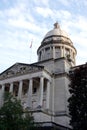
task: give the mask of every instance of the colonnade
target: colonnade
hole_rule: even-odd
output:
[[[49,46],[43,47],[39,50],[38,55],[38,61],[42,61],[50,58],[54,58],[54,59],[62,57],[67,57],[65,56],[70,55],[73,60],[74,64],[75,62],[75,54],[76,56],[75,52],[76,53],[74,49],[73,48],[66,45],[67,46],[61,45],[56,45],[54,44],[53,46]]]
[[[37,102],[38,106],[36,107],[40,106],[43,107],[43,103],[44,91],[44,87],[46,87],[45,93],[46,95],[46,109],[49,109],[50,99],[50,81],[44,77],[42,76],[40,77],[36,77],[36,79],[34,78],[26,79],[22,80],[24,79],[21,80],[9,83],[5,83],[0,85],[0,91],[1,97],[3,97],[4,92],[7,91],[13,94],[18,99],[22,100],[23,96],[26,97],[27,97],[26,99],[27,107],[32,108],[32,102],[33,96],[37,96],[36,97],[38,96],[38,102],[37,100],[38,104]],[[35,86],[38,92],[34,93],[33,90]],[[26,93],[23,95],[23,89],[26,90]],[[3,102],[3,98],[2,98],[2,102]]]

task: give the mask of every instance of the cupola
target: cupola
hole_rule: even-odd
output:
[[[74,49],[73,43],[66,32],[61,29],[59,24],[58,23],[57,21],[54,25],[54,28],[46,34],[42,41],[40,46],[37,51],[38,57],[38,61],[42,61],[52,59],[52,58],[55,59],[59,58],[64,57],[68,58],[68,56],[70,60],[72,60],[73,64],[75,64],[75,60],[76,52],[77,54],[75,47]]]

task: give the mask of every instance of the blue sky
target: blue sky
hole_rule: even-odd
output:
[[[17,62],[26,63],[32,63],[37,61],[37,49],[40,45],[42,40],[47,32],[53,29],[53,24],[57,21],[58,21],[62,29],[66,31],[70,37],[73,42],[73,43],[77,50],[77,54],[76,61],[77,65],[86,63],[87,61],[87,0],[0,0],[0,72],[4,71],[6,69]],[[33,38],[33,41],[32,48],[29,47],[32,40]]]

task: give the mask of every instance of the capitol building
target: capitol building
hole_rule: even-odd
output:
[[[58,128],[58,130],[69,130],[70,126],[69,125],[70,116],[68,110],[68,103],[67,101],[70,95],[69,92],[69,87],[68,87],[70,82],[69,77],[69,73],[70,69],[76,65],[76,56],[77,52],[70,38],[66,32],[62,30],[58,23],[55,23],[53,29],[46,34],[42,40],[41,44],[37,50],[38,60],[36,63],[30,64],[20,63],[16,63],[10,67],[0,74],[0,106],[4,105],[3,104],[3,95],[5,91],[11,92],[15,98],[22,100],[21,101],[21,102],[25,110],[27,108],[29,111],[33,113],[34,118],[35,122],[37,122],[41,123],[43,127],[48,127],[46,126],[52,127],[54,126]]]

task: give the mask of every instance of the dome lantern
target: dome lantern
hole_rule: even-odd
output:
[[[59,28],[61,27],[59,25],[57,21],[54,25],[54,29]]]

